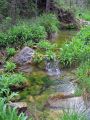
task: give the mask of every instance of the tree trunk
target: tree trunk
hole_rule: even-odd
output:
[[[46,12],[49,12],[50,10],[50,0],[46,0]]]

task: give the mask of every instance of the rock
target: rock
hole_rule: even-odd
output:
[[[28,63],[31,63],[32,61],[33,56],[34,54],[34,50],[26,46],[26,47],[23,48],[19,53],[14,56],[13,61],[16,63],[20,65],[24,65]]]
[[[10,105],[13,109],[14,107],[18,109],[24,108],[27,108],[27,103],[25,102],[10,102]]]
[[[65,110],[69,110],[67,109],[71,110],[70,109],[75,111],[78,112],[76,111],[80,112],[84,112],[82,111],[86,110],[85,101],[84,103],[83,97],[79,97],[65,98],[66,99],[59,98],[57,96],[49,98],[46,104],[49,105],[47,107],[51,109],[56,109],[61,110],[59,109]]]
[[[23,112],[23,114],[24,112],[27,117],[30,117],[31,114],[28,110],[28,106],[26,102],[10,102],[9,106],[13,108],[15,107],[17,109],[18,113],[19,114]]]

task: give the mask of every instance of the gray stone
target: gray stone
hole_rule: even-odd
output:
[[[64,99],[58,98],[58,96],[53,97],[55,96],[51,97],[50,100],[49,98],[47,103],[49,108],[52,109],[56,109],[61,110],[59,109],[65,110],[69,110],[67,109],[72,110],[73,110],[77,112],[83,112],[86,108],[83,98],[84,97],[76,97],[68,98]]]
[[[27,103],[25,102],[10,102],[10,105],[13,109],[14,107],[18,109],[24,108],[27,108]]]
[[[29,63],[33,62],[32,61],[32,59],[34,54],[34,50],[26,46],[26,47],[23,48],[19,53],[15,55],[13,59],[15,63],[20,64],[18,65],[23,65]]]

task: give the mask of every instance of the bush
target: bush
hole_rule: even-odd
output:
[[[70,43],[65,43],[61,49],[60,57],[61,63],[63,63],[64,66],[69,66],[75,63],[76,64],[81,62],[82,61],[87,61],[85,60],[90,59],[90,46],[89,42],[90,38],[90,27],[87,27],[83,29],[77,34],[78,35],[74,37]]]
[[[68,45],[67,43],[65,44],[64,45],[61,49],[60,57],[61,63],[65,66],[70,66],[74,63],[76,63],[80,62],[83,56],[82,56],[85,50],[85,48],[84,41],[83,41],[79,39],[75,40],[77,39],[73,39]]]
[[[54,14],[49,14],[51,13],[47,14],[44,14],[40,16],[37,20],[40,25],[45,27],[45,29],[48,34],[57,32],[58,30],[59,22],[57,18]]]
[[[43,39],[46,39],[47,35],[47,34],[44,27],[37,24],[28,25],[30,24],[27,23],[22,24],[17,26],[15,26],[9,30],[8,30],[6,34],[2,33],[0,33],[0,46],[5,47],[6,46],[10,46],[14,44],[14,46],[18,47],[17,46],[17,45],[20,46],[22,46],[25,42],[30,41],[32,41],[37,42]]]
[[[40,42],[36,44],[38,49],[37,50],[35,53],[33,60],[34,58],[34,62],[39,63],[43,61],[50,60],[54,60],[58,58],[57,49],[57,45],[56,44],[52,44],[48,41],[42,40],[44,41],[40,41]]]
[[[79,68],[77,70],[77,74],[78,80],[80,84],[80,85],[84,90],[85,88],[87,92],[90,92],[90,59],[89,61],[85,61],[87,62],[81,64]]]
[[[4,103],[4,100],[0,98],[0,120],[27,120],[27,117],[23,114],[25,113],[21,113],[19,116],[16,109],[14,108],[12,108],[8,106]]]
[[[20,74],[16,73],[18,74],[5,74],[1,76],[0,77],[0,89],[5,88],[7,89],[8,88],[13,85],[19,85],[23,83],[25,83],[23,82],[27,80],[26,79],[23,75],[19,73]]]
[[[90,26],[88,26],[86,27],[81,29],[79,33],[78,33],[76,38],[80,38],[80,39],[85,41],[86,44],[90,43]]]

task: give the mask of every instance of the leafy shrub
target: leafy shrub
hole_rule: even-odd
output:
[[[5,88],[6,88],[6,89],[12,85],[19,85],[25,81],[26,79],[23,75],[19,73],[20,74],[16,73],[18,74],[4,74],[0,76],[0,89]]]
[[[4,33],[0,32],[0,48],[3,47],[5,47],[7,44],[7,35]]]
[[[52,44],[48,41],[45,40],[41,41],[35,45],[39,46],[38,47],[37,52],[36,50],[33,60],[34,58],[34,62],[39,63],[46,60],[52,60],[56,59],[58,55],[57,52],[57,45],[56,44]]]
[[[5,71],[9,72],[13,72],[15,70],[16,66],[16,64],[12,62],[8,62],[7,60],[5,67],[4,65],[5,69]]]
[[[74,37],[70,43],[68,43],[64,44],[62,48],[61,49],[61,54],[60,52],[61,56],[60,54],[61,63],[62,62],[64,66],[69,66],[73,64],[74,63],[78,63],[82,61],[87,61],[85,60],[90,59],[90,43],[89,45],[90,37],[90,27],[87,27],[83,29],[77,34],[78,35]]]
[[[83,28],[82,28],[78,34],[77,33],[76,40],[78,38],[85,41],[86,45],[88,43],[90,43],[90,26],[88,26]]]
[[[32,24],[30,25],[27,23],[22,24],[17,26],[15,26],[9,30],[8,30],[6,34],[2,33],[0,33],[0,46],[5,46],[3,47],[8,46],[10,46],[14,44],[15,47],[17,47],[17,45],[20,46],[18,45],[22,46],[25,42],[29,41],[33,40],[31,41],[37,42],[43,39],[46,39],[47,35],[47,34],[44,27],[40,25],[36,24]]]
[[[83,19],[87,21],[90,21],[90,10],[86,10],[82,11],[77,11],[77,17],[81,19]]]
[[[15,48],[8,48],[10,47],[6,48],[7,56],[9,57],[14,56],[16,52]]]
[[[5,104],[3,99],[1,97],[0,99],[0,120],[27,120],[27,117],[23,114],[25,113],[21,113],[19,116],[16,109],[14,108],[12,108],[8,106]]]
[[[83,56],[82,56],[85,50],[85,48],[84,41],[83,41],[79,39],[75,40],[77,39],[73,39],[68,45],[67,43],[65,44],[64,45],[61,49],[61,51],[60,55],[61,53],[60,57],[61,63],[65,66],[69,66],[73,64],[73,63],[77,63],[81,61],[79,60],[81,60]]]
[[[85,61],[87,62],[81,64],[79,68],[77,69],[77,73],[78,81],[80,82],[80,86],[85,89],[89,92],[90,92],[90,59],[89,61]]]
[[[40,25],[44,26],[47,33],[50,34],[48,33],[53,33],[58,31],[59,22],[57,18],[54,14],[44,14],[40,16],[37,20]]]

